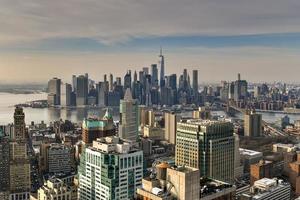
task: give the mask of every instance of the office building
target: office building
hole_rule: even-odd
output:
[[[169,87],[163,87],[162,89],[161,87],[160,98],[160,103],[161,105],[172,106],[174,103],[173,92],[171,88]]]
[[[44,185],[40,188],[38,190],[38,200],[71,200],[72,198],[72,189],[68,186],[61,180],[57,178],[52,178],[48,180],[47,180]]]
[[[201,176],[207,177],[230,183],[232,183],[234,178],[234,151],[235,147],[234,143],[233,126],[231,123],[223,121],[199,120],[189,120],[177,123],[176,144],[176,150],[175,157],[176,165],[193,167],[194,168],[200,169]]]
[[[282,180],[275,179],[263,178],[264,179],[256,180],[252,188],[250,188],[250,192],[249,192],[242,194],[241,198],[239,199],[244,200],[276,200],[274,199],[283,200],[290,200],[291,198],[291,187],[289,183],[285,182]]]
[[[110,136],[114,135],[116,133],[116,129],[114,124],[112,115],[109,110],[110,109],[107,109],[105,114],[102,119],[92,118],[84,119],[82,123],[82,138],[83,142],[87,144],[91,144],[92,142],[98,138]]]
[[[105,107],[107,104],[107,96],[109,88],[109,86],[108,82],[99,82],[96,89],[98,94],[98,106],[101,107]]]
[[[262,115],[257,113],[254,112],[256,111],[247,111],[245,115],[244,116],[244,136],[253,137],[258,137],[262,135]]]
[[[159,60],[160,68],[160,88],[164,87],[165,85],[165,68],[164,55],[162,53],[162,47],[160,50]]]
[[[48,85],[48,103],[50,106],[61,105],[61,79],[56,78],[52,78],[54,79],[49,80]]]
[[[108,92],[107,95],[107,106],[114,107],[116,107],[120,105],[120,99],[121,97],[119,92],[115,91],[110,91],[112,92]]]
[[[113,74],[110,74],[109,79],[109,91],[113,91],[114,87],[113,76]]]
[[[240,141],[239,136],[238,134],[234,134],[235,140],[235,149],[234,153],[235,157],[234,158],[235,162],[234,177],[237,178],[242,177],[242,176],[244,173],[244,166],[241,161],[241,158],[239,149]]]
[[[238,76],[238,81],[237,79],[234,83],[234,99],[235,101],[246,100],[248,93],[248,84],[246,80],[241,80],[241,77],[239,73]]]
[[[199,170],[194,168],[184,167],[171,167],[166,163],[161,163],[156,166],[157,173],[155,177],[152,173],[152,175],[143,179],[142,182],[142,187],[137,189],[137,193],[138,199],[145,200],[151,199],[152,200],[170,200],[174,199],[187,200],[191,200],[200,199],[200,177]]]
[[[104,200],[109,199],[113,200],[120,199],[134,199],[136,196],[136,188],[141,187],[143,174],[143,151],[136,149],[128,143],[122,141],[117,137],[107,137],[105,138],[100,138],[93,142],[92,146],[85,149],[81,156],[79,171],[79,181],[78,198],[81,200],[86,200],[95,199]]]
[[[48,153],[47,157],[48,163],[48,172],[51,173],[70,173],[72,169],[71,168],[71,149],[70,147],[63,144],[53,143],[49,146],[47,153]]]
[[[4,134],[3,130],[0,130],[0,199],[7,200],[8,200],[9,194],[9,178],[10,180],[9,173],[9,137]]]
[[[168,87],[169,87],[173,90],[177,90],[177,75],[175,74],[171,74],[170,77],[169,75],[167,80],[169,81],[167,83]]]
[[[164,140],[168,141],[171,144],[175,145],[176,141],[177,121],[178,123],[179,119],[179,116],[172,112],[165,112],[164,115],[165,125]]]
[[[120,103],[120,115],[119,134],[120,138],[127,140],[136,141],[138,137],[138,105],[136,101],[132,97],[132,95],[130,89],[128,88],[125,93],[124,98]]]
[[[198,70],[193,70],[192,75],[193,73],[193,78],[192,87],[193,91],[195,94],[198,93],[198,84],[199,86],[198,79]]]
[[[131,71],[130,70],[128,71],[127,72],[124,77],[124,88],[125,92],[129,87],[131,90],[132,84]]]
[[[250,171],[250,166],[257,163],[261,160],[263,159],[263,153],[261,152],[251,150],[247,149],[239,148],[239,149],[241,160],[244,166],[244,173],[249,173]]]
[[[157,64],[152,64],[151,67],[151,76],[152,86],[157,87],[158,87],[158,81],[159,83],[158,76],[158,71]]]
[[[10,156],[9,176],[10,178],[10,200],[29,200],[29,195],[31,187],[30,174],[30,164],[29,159],[27,155],[27,148],[25,124],[25,115],[22,108],[16,107],[14,115],[14,133],[11,138],[9,150]]]
[[[71,106],[72,91],[72,85],[67,83],[65,84],[66,90],[66,106]]]
[[[272,178],[273,176],[273,165],[272,161],[260,160],[258,163],[250,165],[250,179],[251,185],[253,185],[255,181],[256,181],[263,178]]]
[[[76,102],[77,106],[82,106],[87,105],[88,91],[89,90],[88,85],[88,80],[87,76],[83,75],[81,75],[76,78],[77,82],[76,95]]]

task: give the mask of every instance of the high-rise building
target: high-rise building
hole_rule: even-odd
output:
[[[257,113],[254,112],[256,111],[247,111],[245,115],[244,116],[244,136],[253,137],[258,137],[262,135],[262,115]]]
[[[83,142],[87,144],[91,144],[92,142],[98,138],[103,137],[111,136],[115,134],[116,130],[114,124],[112,115],[109,111],[109,109],[107,109],[105,114],[103,118],[102,119],[98,119],[92,118],[84,119],[82,125],[82,138]]]
[[[181,122],[177,123],[175,163],[178,165],[183,166],[187,166],[200,169],[201,176],[207,177],[227,182],[232,184],[234,177],[234,151],[235,147],[234,144],[233,127],[232,123],[223,121],[197,120],[188,120],[185,122]]]
[[[116,77],[116,84],[117,86],[121,86],[122,85],[121,78],[122,77]]]
[[[10,170],[9,174],[10,180],[10,200],[29,200],[29,195],[31,187],[30,174],[30,164],[29,159],[27,155],[27,145],[25,131],[26,133],[25,126],[25,115],[22,108],[16,107],[14,115],[14,134],[11,138],[9,151],[10,153]]]
[[[48,199],[64,200],[71,200],[72,194],[72,189],[66,185],[63,181],[57,178],[52,178],[48,180],[47,180],[45,184],[38,190],[38,200],[44,200]]]
[[[175,113],[170,112],[166,112],[164,113],[165,127],[164,140],[168,141],[171,144],[175,145],[176,141],[176,140],[177,122],[179,118]]]
[[[97,86],[98,96],[98,106],[103,107],[107,105],[107,97],[109,86],[108,82],[107,81],[105,82],[99,82]]]
[[[152,82],[152,86],[153,86],[157,87],[158,85],[158,71],[157,64],[152,64],[151,67],[151,74],[152,80],[151,78]]]
[[[198,80],[198,70],[193,70],[192,74],[193,72],[193,81],[192,85],[193,91],[194,93],[198,93],[198,83],[199,85]]]
[[[76,96],[76,102],[77,106],[82,106],[87,105],[88,89],[88,80],[86,76],[82,75],[81,75],[77,77],[77,81]]]
[[[149,73],[149,68],[147,67],[143,67],[142,70],[144,74],[144,75],[148,75]]]
[[[162,47],[160,50],[160,56],[159,54],[160,61],[159,59],[160,69],[160,86],[161,88],[165,86],[165,68],[164,55],[162,53]]]
[[[48,152],[47,158],[48,162],[48,172],[51,173],[70,173],[71,171],[71,151],[70,147],[63,144],[54,143],[50,145],[47,152]]]
[[[113,91],[113,85],[114,87],[113,83],[114,85],[113,78],[113,74],[110,74],[109,81],[109,91]]]
[[[199,170],[194,168],[182,167],[171,167],[166,163],[161,163],[156,166],[157,173],[156,177],[152,174],[151,176],[147,177],[142,180],[142,187],[137,189],[137,193],[138,199],[149,200],[147,199],[154,200],[169,200],[173,199],[192,200],[200,199],[200,177]]]
[[[127,90],[125,89],[130,88],[131,90],[132,84],[131,71],[129,71],[131,70],[127,71],[126,75],[124,77],[124,90]]]
[[[241,178],[244,173],[244,166],[241,161],[241,157],[239,149],[240,143],[239,135],[238,134],[234,134],[235,139],[235,143],[234,158],[235,163],[234,176],[236,178]]]
[[[130,89],[128,88],[125,93],[124,98],[120,103],[120,117],[119,134],[120,138],[133,141],[136,141],[138,137],[138,106],[137,101],[132,98],[132,95]]]
[[[73,91],[76,92],[77,84],[77,79],[76,75],[73,75],[72,77],[72,81]]]
[[[61,105],[61,80],[57,78],[52,78],[54,79],[49,80],[48,85],[48,103],[50,106]]]
[[[73,93],[72,89],[72,85],[67,83],[66,84],[66,106],[71,106],[72,104],[72,91]]]
[[[177,75],[175,74],[171,74],[168,78],[168,87],[172,88],[173,90],[177,90]]]
[[[4,134],[3,130],[0,130],[0,199],[7,200],[9,199],[9,178],[10,180],[9,173],[9,137]]]
[[[120,105],[120,101],[121,97],[119,92],[115,91],[111,91],[107,93],[107,106],[116,107]]]
[[[108,199],[112,200],[121,199],[134,199],[136,196],[136,188],[141,187],[143,174],[143,151],[136,149],[128,143],[122,141],[117,137],[107,137],[105,138],[100,138],[93,142],[92,147],[85,148],[83,153],[81,155],[79,171],[79,182],[78,197],[80,200],[101,199]]]
[[[241,80],[241,77],[239,73],[238,75],[238,79],[239,80],[235,81],[234,86],[234,100],[236,101],[245,100],[247,98],[248,92],[248,84],[246,80]]]

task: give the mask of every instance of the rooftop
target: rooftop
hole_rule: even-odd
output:
[[[241,155],[255,156],[256,155],[262,155],[262,152],[255,151],[247,149],[239,148],[239,151]]]
[[[200,180],[201,190],[201,197],[205,197],[211,195],[216,194],[223,191],[228,190],[228,192],[231,192],[236,190],[235,186],[228,183],[213,179],[207,178],[203,178]]]

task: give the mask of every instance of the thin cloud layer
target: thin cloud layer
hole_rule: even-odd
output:
[[[134,38],[172,36],[205,35],[233,35],[300,32],[300,0],[183,0],[80,0],[0,0],[0,45],[57,38],[90,38],[95,39],[105,44],[124,42]]]

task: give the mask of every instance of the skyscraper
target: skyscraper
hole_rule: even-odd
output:
[[[177,75],[175,74],[171,74],[168,78],[168,86],[174,90],[177,90]]]
[[[125,93],[124,98],[120,103],[120,117],[119,134],[120,138],[133,141],[136,141],[138,137],[138,106],[137,101],[132,98],[131,90],[128,87]]]
[[[72,102],[72,85],[67,83],[66,84],[66,106],[71,106]]]
[[[10,174],[9,172],[10,180],[10,199],[15,200],[29,200],[29,195],[31,187],[30,174],[30,164],[29,159],[27,155],[27,145],[25,133],[25,115],[22,108],[16,107],[14,115],[14,123],[15,127],[14,130],[14,134],[11,138],[10,145]]]
[[[256,111],[250,111],[248,110],[244,116],[244,136],[253,137],[258,137],[262,135],[262,115],[257,113],[254,112]]]
[[[122,77],[116,77],[116,84],[117,86],[121,86],[122,85],[121,78]]]
[[[81,75],[77,77],[77,81],[76,96],[76,100],[77,106],[80,106],[87,105],[88,89],[88,80],[86,76],[82,75]]]
[[[165,66],[164,57],[162,53],[162,47],[160,50],[160,56],[159,54],[160,61],[159,59],[160,69],[160,87],[164,87],[165,85]]]
[[[0,199],[7,200],[9,199],[9,173],[9,163],[10,165],[9,158],[9,137],[5,135],[5,133],[0,128]]]
[[[192,82],[193,91],[194,93],[198,93],[198,70],[193,70],[193,84]]]
[[[246,80],[241,80],[241,77],[239,73],[238,75],[238,79],[239,80],[235,81],[234,86],[234,100],[237,101],[244,100],[246,99],[248,94],[248,90],[247,90],[248,85]]]
[[[48,104],[52,106],[57,105],[61,105],[61,80],[57,78],[52,78],[54,79],[49,80],[48,85]]]
[[[113,74],[110,74],[109,81],[109,91],[112,91],[113,89],[113,83],[114,85],[113,80]]]
[[[129,144],[120,140],[118,137],[108,137],[104,138],[100,138],[93,142],[92,147],[85,148],[81,156],[79,171],[79,181],[78,198],[81,200],[100,199],[108,199],[112,200],[123,199],[135,199],[136,195],[136,188],[141,187],[143,174],[143,152],[135,148]]]
[[[232,183],[234,178],[234,147],[233,125],[227,122],[204,120],[187,120],[189,121],[177,123],[175,163],[178,165],[183,166],[187,166],[200,169],[201,176],[207,177],[227,182]]]
[[[77,84],[77,79],[76,75],[73,75],[72,77],[72,81],[73,91],[76,92]]]
[[[131,88],[132,84],[131,71],[129,71],[131,70],[127,71],[126,75],[124,77],[124,90],[126,90],[128,88],[132,89]]]
[[[151,76],[152,86],[157,87],[158,85],[158,71],[157,64],[152,64],[151,67]]]
[[[98,106],[103,107],[107,105],[107,98],[108,90],[109,86],[107,81],[105,82],[99,82],[97,86],[98,98]]]

